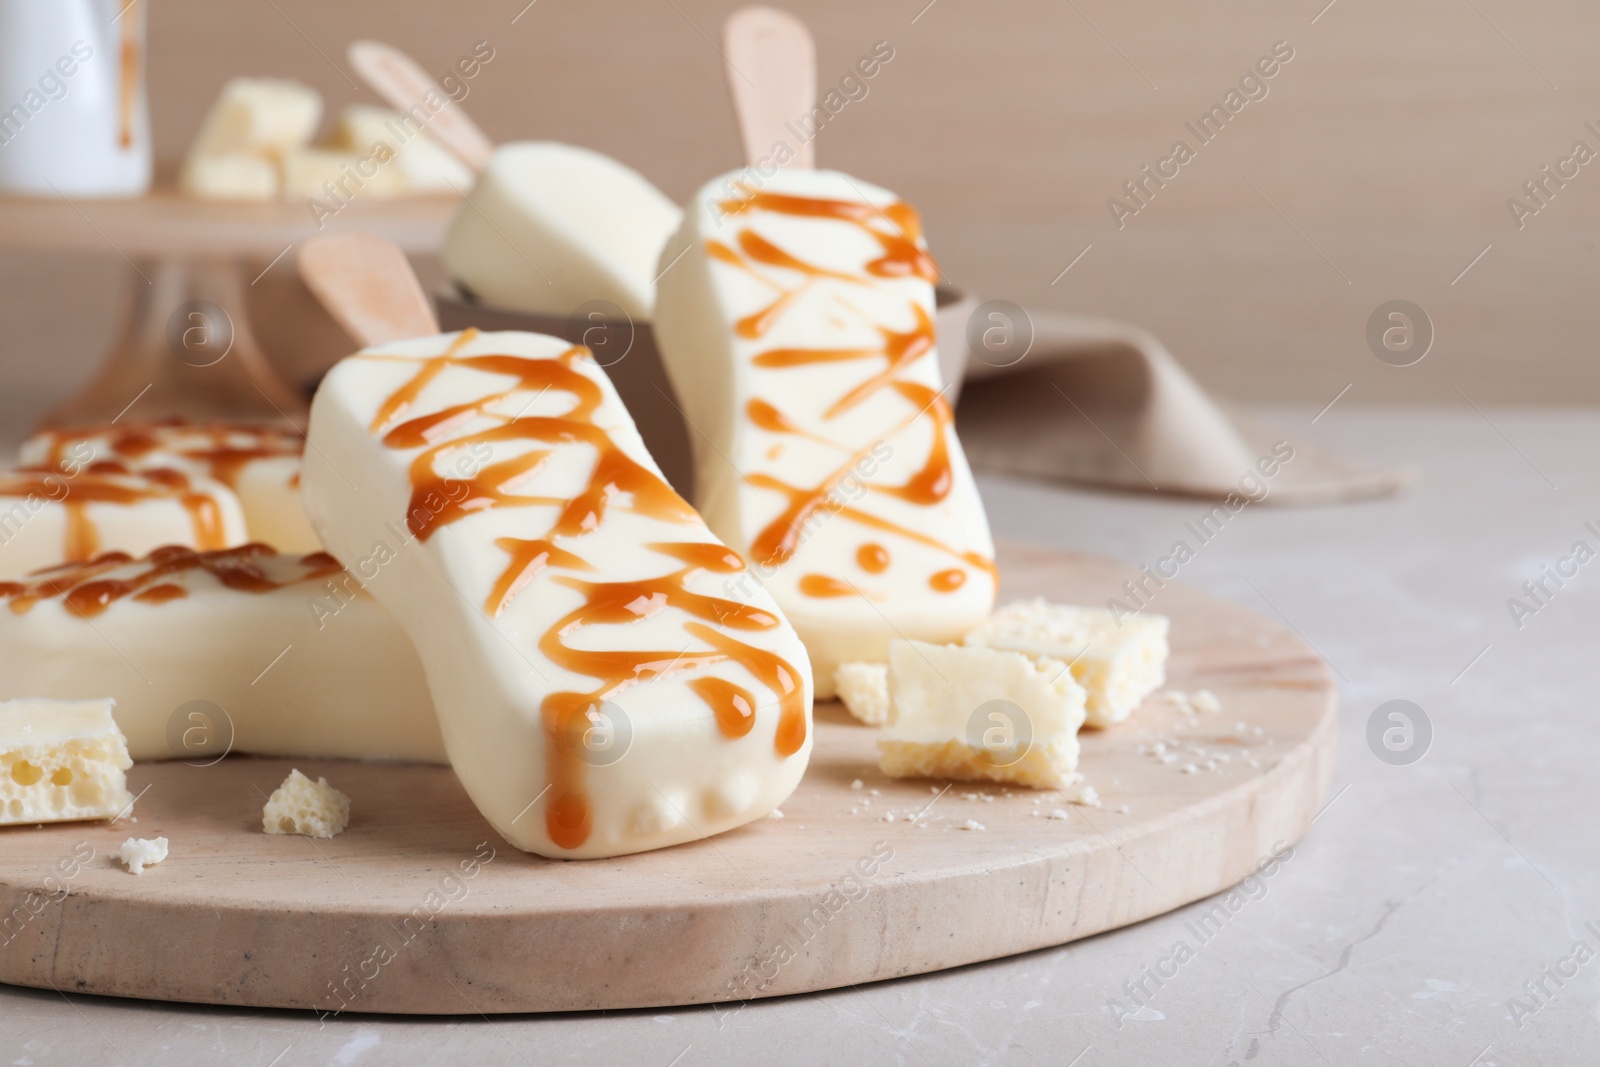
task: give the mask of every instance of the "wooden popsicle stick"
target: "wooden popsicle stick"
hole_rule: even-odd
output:
[[[439,328],[431,306],[402,249],[384,238],[356,232],[342,232],[316,236],[303,243],[297,255],[301,277],[330,314],[358,343],[367,346],[439,333]]]
[[[493,152],[494,144],[468,115],[460,104],[451,99],[423,69],[406,54],[387,44],[369,40],[356,40],[347,49],[347,59],[364,81],[398,111],[409,115],[419,105],[432,114],[426,124],[426,130],[475,171],[483,170]],[[425,103],[430,94],[446,103],[437,111],[427,108]]]
[[[764,6],[748,6],[735,11],[726,21],[723,34],[727,76],[747,164],[774,163],[773,147],[782,141],[795,153],[783,166],[810,169],[816,165],[813,141],[802,142],[787,124],[799,127],[816,104],[816,66],[814,41],[803,22],[787,12]]]

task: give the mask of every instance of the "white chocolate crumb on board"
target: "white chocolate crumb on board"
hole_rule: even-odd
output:
[[[126,866],[129,872],[135,875],[141,875],[145,867],[158,864],[167,858],[169,851],[169,843],[167,837],[158,837],[151,839],[129,838],[124,841],[114,857]]]
[[[350,798],[333,787],[321,776],[315,783],[295,768],[267,801],[263,809],[263,831],[269,834],[282,835],[296,834],[318,838],[331,838],[345,830],[349,820]]]

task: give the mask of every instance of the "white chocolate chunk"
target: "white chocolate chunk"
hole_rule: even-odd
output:
[[[291,80],[241,77],[232,79],[224,85],[190,148],[190,156],[212,157],[241,152],[275,156],[310,143],[321,117],[323,100],[315,90]]]
[[[535,334],[466,332],[382,345],[343,360],[327,375],[314,401],[303,478],[308,515],[332,551],[385,558],[367,587],[405,629],[422,658],[452,767],[482,814],[514,846],[551,857],[604,857],[663,847],[731,829],[771,812],[798,784],[810,752],[811,673],[802,644],[763,591],[730,597],[725,586],[745,566],[665,483],[605,374],[581,348]]]
[[[1006,781],[1041,789],[1058,789],[1075,783],[1079,747],[1077,733],[1084,720],[1085,693],[1062,662],[991,649],[896,640],[889,645],[890,722],[879,733],[880,767],[891,776]]]
[[[96,462],[112,461],[135,471],[168,468],[220,482],[234,491],[243,510],[250,540],[266,543],[283,552],[313,552],[321,548],[304,515],[299,492],[299,474],[303,437],[289,426],[245,424],[195,423],[176,419],[149,423],[137,422],[39,432],[26,441],[19,452],[24,465],[48,467],[64,474]]]
[[[278,199],[282,182],[279,169],[273,160],[263,155],[242,152],[217,155],[192,155],[184,162],[179,175],[179,186],[186,195],[202,199],[248,201],[266,201]]]
[[[295,834],[317,838],[331,838],[342,832],[349,824],[350,798],[329,784],[325,777],[320,777],[314,782],[297,769],[293,769],[263,806],[263,829],[266,834],[283,835]]]
[[[339,758],[392,758],[446,762],[420,662],[402,630],[362,589],[358,573],[375,573],[376,560],[358,559],[354,575],[326,555],[279,555],[263,545],[249,545],[208,554],[167,546],[138,561],[115,556],[45,571],[27,582],[0,584],[0,697],[41,696],[65,700],[104,695],[116,698],[115,715],[134,758],[210,763],[228,753]]]
[[[376,143],[384,143],[395,156],[393,163],[385,165],[397,167],[407,191],[414,193],[443,193],[466,192],[476,179],[471,170],[412,120],[393,110],[369,105],[349,105],[341,111],[335,135],[339,147],[363,156],[371,154]]]
[[[367,198],[387,198],[403,195],[406,190],[404,175],[388,150],[363,153],[342,149],[311,147],[288,150],[281,158],[282,196],[290,200],[316,199],[330,207],[345,200]]]
[[[698,505],[712,530],[751,560],[750,581],[764,583],[804,639],[816,673],[819,697],[831,695],[839,663],[884,660],[889,642],[899,636],[938,642],[955,641],[989,614],[995,597],[993,549],[985,514],[943,396],[933,328],[935,268],[926,253],[915,212],[887,191],[833,171],[788,170],[766,177],[738,171],[705,185],[688,205],[682,226],[661,253],[655,338],[692,427]]]
[[[179,173],[179,186],[187,195],[207,199],[234,200],[265,200],[277,198],[284,190],[283,157],[307,147],[316,130],[322,114],[322,99],[315,90],[287,79],[233,78],[223,86],[188,151]]]
[[[124,841],[115,857],[126,866],[130,873],[141,876],[145,867],[158,864],[166,859],[169,853],[169,843],[167,837],[158,837],[151,839],[129,838]]]
[[[132,764],[123,738],[112,716],[112,701],[105,699],[74,701],[19,699],[0,703],[0,825],[111,818],[130,810],[134,799],[126,787],[125,772]]]
[[[597,152],[558,143],[522,142],[499,146],[451,223],[442,258],[450,275],[483,302],[500,308],[565,316],[591,300],[609,300],[637,321],[648,322],[653,316],[655,274],[661,247],[680,221],[679,209],[639,173]]]
[[[37,569],[62,563],[83,561],[105,550],[141,554],[166,544],[213,550],[238,545],[249,540],[244,516],[236,496],[222,484],[173,470],[134,471],[76,467],[75,473],[36,467],[0,473],[0,579],[21,577]]]
[[[1074,676],[1087,692],[1087,726],[1106,727],[1124,721],[1147,696],[1164,684],[1169,622],[1166,617],[1143,613],[1118,620],[1107,610],[1052,604],[1041,598],[1007,604],[964,637],[967,645],[1004,649],[1069,663]]]
[[[884,663],[842,663],[835,669],[835,692],[848,711],[861,722],[870,725],[884,725],[889,717],[888,666]]]

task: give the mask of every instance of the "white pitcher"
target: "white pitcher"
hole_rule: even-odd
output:
[[[151,151],[145,81],[145,0],[0,0],[0,193],[94,197],[139,196],[148,190],[151,178]]]

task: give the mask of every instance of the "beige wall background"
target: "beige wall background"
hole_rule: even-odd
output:
[[[822,85],[833,83],[878,41],[889,41],[895,57],[818,137],[818,161],[895,189],[921,209],[945,274],[962,287],[1029,306],[1116,316],[1151,328],[1212,389],[1242,399],[1326,403],[1349,384],[1348,401],[1592,402],[1600,399],[1594,292],[1600,276],[1600,160],[1586,167],[1519,231],[1506,201],[1583,139],[1600,152],[1600,64],[1600,6],[1585,0],[957,0],[853,3],[791,3],[815,31]],[[722,20],[737,4],[707,0],[381,2],[143,0],[150,4],[152,115],[159,156],[179,157],[220,84],[232,74],[293,76],[322,90],[331,106],[375,97],[354,87],[342,53],[362,35],[394,42],[440,73],[482,39],[496,50],[466,99],[471,112],[495,139],[554,139],[592,146],[637,167],[676,199],[741,161],[716,46]],[[117,258],[0,253],[0,356],[14,390],[56,396],[83,377],[109,338],[121,265]],[[1106,202],[1182,137],[1277,41],[1288,41],[1295,58],[1121,230]],[[1363,339],[1369,313],[1394,297],[1418,302],[1434,321],[1437,339],[1427,359],[1407,369],[1380,364]]]

